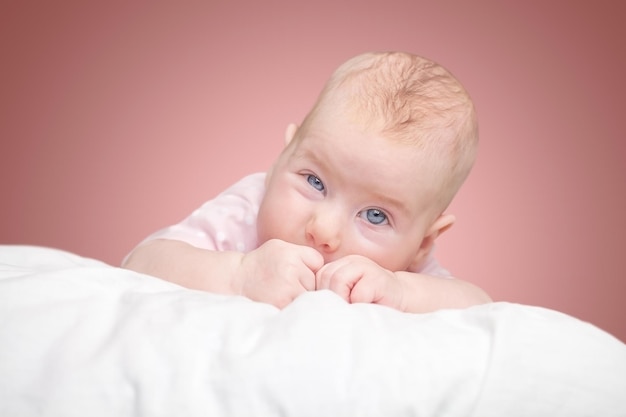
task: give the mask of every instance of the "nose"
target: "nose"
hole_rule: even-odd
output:
[[[338,249],[341,243],[341,219],[338,213],[328,207],[321,207],[313,213],[306,226],[305,231],[307,243],[322,253],[333,253]]]

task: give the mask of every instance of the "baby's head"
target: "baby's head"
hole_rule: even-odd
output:
[[[325,117],[343,117],[365,131],[376,133],[391,140],[413,145],[414,152],[421,154],[435,172],[438,185],[437,207],[440,213],[446,208],[468,175],[474,162],[478,143],[478,132],[476,116],[471,98],[459,81],[448,71],[440,65],[423,57],[401,52],[364,53],[347,61],[335,71],[327,82],[316,103],[303,122],[295,139],[304,138],[308,130],[318,123],[324,123]]]
[[[349,254],[365,255],[389,270],[413,269],[424,260],[436,238],[454,222],[454,216],[442,214],[468,174],[474,161],[477,144],[476,118],[471,100],[461,84],[445,69],[429,60],[405,53],[370,53],[355,57],[339,67],[328,81],[313,108],[299,127],[292,126],[286,130],[287,145],[268,174],[266,194],[259,210],[258,229],[260,242],[275,238],[314,247],[323,254],[327,262]]]

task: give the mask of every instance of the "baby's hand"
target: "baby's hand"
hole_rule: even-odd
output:
[[[403,290],[402,283],[394,273],[381,267],[376,263],[368,258],[357,255],[350,255],[324,265],[316,274],[316,290],[329,289],[351,303],[373,303],[385,305],[402,310],[403,306]]]
[[[315,290],[315,273],[323,266],[324,262],[322,255],[311,247],[292,244],[281,240],[274,239],[266,242],[256,249],[244,255],[239,266],[238,275],[242,295],[254,300],[269,303],[281,308],[287,305],[303,292]]]

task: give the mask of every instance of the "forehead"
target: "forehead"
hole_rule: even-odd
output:
[[[326,182],[331,181],[364,197],[373,197],[402,205],[411,211],[422,212],[432,205],[435,179],[432,165],[416,145],[396,141],[371,132],[365,132],[346,123],[330,123],[330,125],[316,126],[310,129],[301,136],[293,152],[293,160],[302,162],[306,161],[314,165]]]

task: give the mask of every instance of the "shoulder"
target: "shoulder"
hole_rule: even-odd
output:
[[[220,196],[228,195],[239,196],[246,200],[255,201],[260,200],[265,191],[265,183],[266,173],[254,173],[244,177],[234,184],[229,187],[220,194]]]
[[[260,173],[255,173],[244,177],[237,183],[243,188],[248,189],[254,192],[259,192],[264,193],[265,189],[266,172],[258,172]]]

